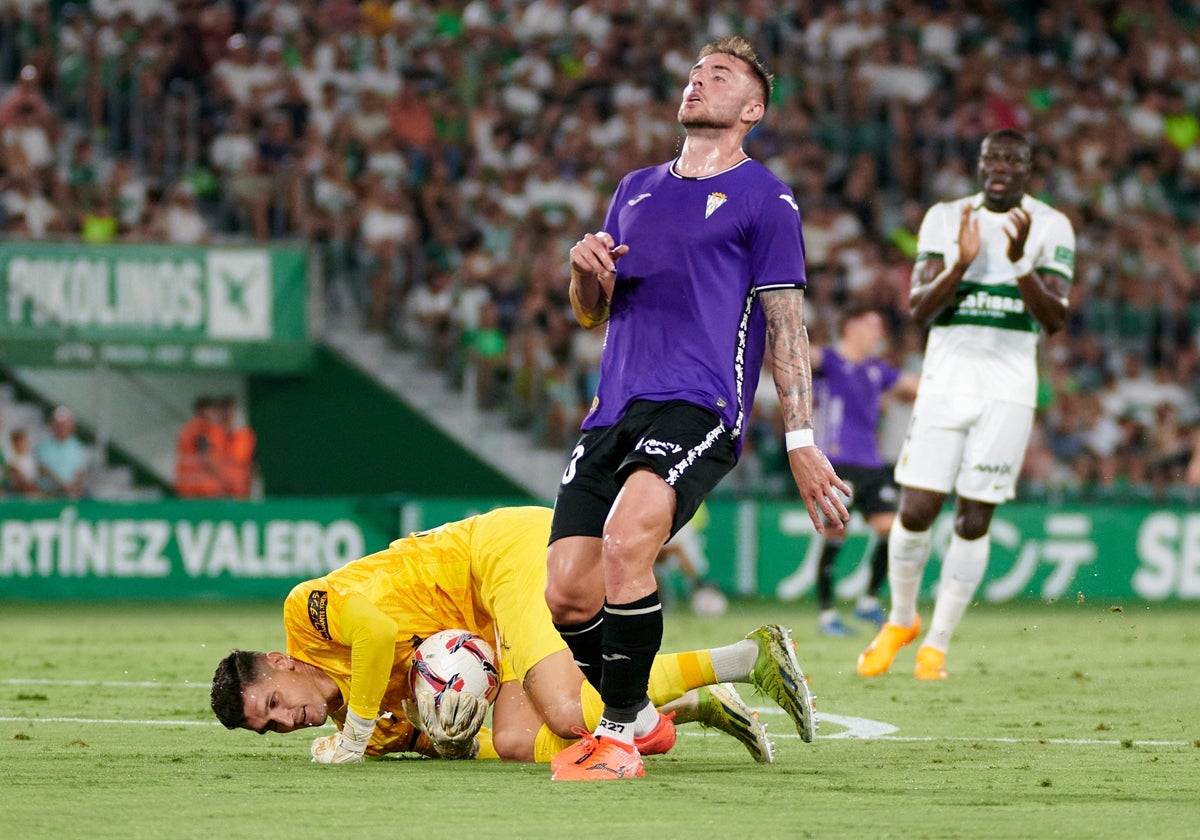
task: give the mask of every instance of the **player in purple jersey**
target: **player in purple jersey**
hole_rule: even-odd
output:
[[[684,90],[677,118],[687,133],[676,161],[627,174],[616,190],[602,231],[585,235],[570,251],[570,297],[577,320],[589,329],[608,322],[598,392],[558,489],[548,555],[547,599],[554,621],[590,681],[597,684],[606,707],[597,729],[551,762],[555,779],[612,779],[645,774],[633,739],[656,735],[673,741],[673,729],[646,700],[649,669],[662,640],[663,619],[652,566],[661,547],[693,514],[704,497],[733,466],[739,454],[744,421],[751,408],[765,343],[771,347],[794,479],[819,532],[830,522],[839,530],[848,516],[838,491],[849,492],[813,440],[810,365],[803,317],[804,261],[799,212],[791,190],[742,150],[743,138],[765,115],[772,80],[745,39],[733,35],[703,47]],[[758,665],[783,664],[770,694],[788,711],[805,741],[813,738],[812,701],[787,632],[778,628],[756,637]]]
[[[887,574],[888,536],[897,506],[899,490],[878,449],[877,433],[884,397],[912,400],[916,395],[918,375],[902,373],[880,357],[887,347],[887,326],[882,313],[871,307],[852,305],[844,310],[840,319],[838,343],[827,348],[813,347],[814,396],[818,444],[853,491],[846,507],[859,509],[877,535],[867,587],[858,600],[854,615],[882,626],[885,618],[877,596]],[[844,539],[835,534],[827,535],[818,566],[816,589],[820,612],[818,629],[823,635],[850,636],[855,632],[842,622],[834,605],[833,571]]]

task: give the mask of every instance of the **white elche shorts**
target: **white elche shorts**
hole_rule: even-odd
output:
[[[895,469],[897,484],[948,494],[952,489],[960,497],[996,504],[1012,500],[1035,417],[1033,407],[1010,402],[967,397],[935,394],[917,397],[906,438]]]

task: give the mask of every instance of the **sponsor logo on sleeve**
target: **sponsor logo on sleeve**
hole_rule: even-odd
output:
[[[1055,261],[1067,266],[1074,268],[1074,251],[1064,246],[1056,246],[1054,257]]]
[[[328,595],[326,591],[318,590],[310,593],[308,600],[308,613],[310,622],[321,637],[327,640],[332,640],[328,627],[327,611]]]

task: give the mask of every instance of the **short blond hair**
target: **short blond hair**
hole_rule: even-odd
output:
[[[764,110],[768,107],[773,87],[774,75],[767,71],[750,42],[738,35],[729,35],[706,44],[699,53],[698,60],[714,54],[724,54],[733,56],[745,62],[759,80]]]

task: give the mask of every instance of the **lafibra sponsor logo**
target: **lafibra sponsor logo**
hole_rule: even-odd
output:
[[[977,291],[968,295],[959,303],[957,308],[959,313],[994,313],[998,314],[1011,313],[1025,313],[1024,300],[1017,298],[991,294],[981,291]]]

